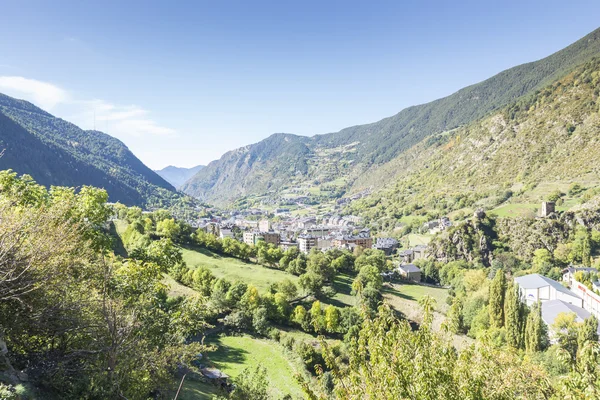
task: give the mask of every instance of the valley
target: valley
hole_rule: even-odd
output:
[[[105,89],[121,94],[122,105],[90,97],[80,82],[68,91],[58,84],[0,74],[0,89],[21,93],[44,107],[0,93],[0,400],[83,399],[182,400],[511,399],[600,399],[600,106],[600,28],[546,57],[512,67],[435,100],[409,106],[389,117],[327,133],[311,132],[348,104],[342,98],[358,92],[365,108],[374,102],[360,67],[369,72],[374,90],[381,84],[395,96],[411,87],[389,60],[398,50],[370,45],[368,61],[344,52],[379,33],[368,12],[345,27],[344,10],[335,10],[335,29],[357,36],[352,40],[314,30],[323,57],[305,65],[301,48],[289,17],[258,24],[267,32],[277,27],[278,32],[244,44],[240,36],[255,35],[257,15],[222,30],[220,24],[236,19],[237,6],[222,11],[229,18],[204,19],[190,12],[190,23],[165,29],[169,13],[149,24],[162,38],[149,40],[132,29],[125,42],[140,40],[136,46],[98,62],[98,72],[115,73],[107,64],[134,51],[140,58],[163,40],[170,45],[142,68],[114,65],[129,76],[127,84],[104,81]],[[258,136],[259,130],[287,125],[291,108],[329,103],[326,113],[294,120],[308,136],[286,133]],[[65,59],[59,69],[93,56],[78,39],[69,37],[62,45],[81,47],[73,58],[48,48]],[[254,143],[235,148],[209,163],[205,157],[241,138]],[[129,103],[130,97],[139,92],[155,110]],[[58,117],[69,113],[90,131]],[[447,69],[469,53],[454,52]],[[166,75],[162,66],[178,60],[178,67]],[[412,82],[424,91],[437,80]],[[96,122],[114,130],[113,136],[96,129]],[[344,61],[343,68],[330,69],[333,57]],[[220,31],[187,34],[192,27]],[[131,144],[152,169],[143,163],[124,142]],[[189,67],[195,79],[179,80]],[[195,167],[166,166],[168,160]],[[204,139],[190,141],[190,130]],[[386,68],[397,70],[382,81]]]

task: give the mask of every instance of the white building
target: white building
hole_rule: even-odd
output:
[[[597,270],[593,268],[582,268],[568,267],[563,272],[563,279],[570,287],[575,294],[582,298],[584,308],[592,314],[599,318],[600,318],[600,296],[584,284],[575,279],[575,272],[583,272],[597,274]]]
[[[579,307],[583,307],[583,302],[582,298],[556,281],[538,274],[531,274],[515,278],[515,282],[519,285],[520,292],[523,300],[530,306],[538,301],[543,303],[547,301],[556,300],[561,300],[565,302]]]
[[[591,313],[585,309],[561,300],[550,300],[541,304],[541,309],[542,319],[550,329],[551,328],[559,314],[565,313],[569,314],[573,312],[576,316],[576,322],[582,322],[591,316]],[[554,338],[554,334],[549,328],[549,334],[551,342],[554,343],[553,336]],[[600,325],[598,330],[600,334]]]
[[[233,233],[231,229],[223,228],[220,229],[219,237],[222,239],[223,239],[226,237],[232,238],[234,237]]]

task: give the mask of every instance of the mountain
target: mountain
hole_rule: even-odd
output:
[[[189,168],[185,168],[173,166],[168,166],[160,170],[155,170],[155,172],[176,188],[180,187],[191,177],[197,172],[205,166],[199,165],[194,167]]]
[[[371,176],[377,176],[379,167],[390,162],[427,137],[466,125],[487,115],[517,100],[531,95],[537,90],[560,78],[600,53],[600,28],[564,49],[538,61],[520,65],[502,72],[480,83],[464,88],[449,96],[426,104],[410,107],[393,116],[371,124],[349,127],[338,132],[310,137],[276,134],[258,143],[226,153],[221,159],[214,161],[191,178],[182,188],[188,194],[218,204],[224,204],[243,196],[276,193],[286,187],[322,187],[326,185],[335,193],[354,191],[371,186]]]
[[[395,182],[384,190],[351,204],[351,212],[363,216],[367,222],[382,229],[393,228],[404,215],[446,214],[460,210],[472,212],[476,208],[493,209],[504,203],[526,206],[530,210],[553,193],[569,194],[573,206],[577,196],[591,197],[600,193],[600,167],[597,162],[600,148],[600,56],[579,67],[558,81],[471,124],[427,138],[384,167],[380,176]],[[573,187],[580,187],[574,195]]]
[[[85,131],[73,124],[52,115],[28,102],[0,94],[0,149],[3,149],[3,155],[0,159],[0,169],[11,169],[20,174],[30,174],[38,183],[48,186],[71,186],[92,185],[108,190],[110,201],[119,201],[127,205],[156,206],[164,206],[181,196],[176,192],[173,186],[146,166],[119,140],[99,131]]]

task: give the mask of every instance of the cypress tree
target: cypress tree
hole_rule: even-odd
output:
[[[543,350],[547,341],[547,329],[541,315],[541,305],[538,301],[532,308],[527,318],[525,333],[525,347],[527,352],[537,352]]]
[[[509,285],[505,295],[504,309],[507,344],[514,348],[522,348],[523,342],[523,319],[525,311],[521,302],[520,299],[519,289],[517,284],[514,283]]]
[[[464,329],[463,316],[463,303],[461,298],[456,297],[453,301],[450,309],[448,313],[449,326],[451,331],[456,334],[462,333]]]
[[[504,324],[504,299],[506,287],[506,282],[505,275],[503,270],[498,270],[491,284],[490,289],[489,309],[490,325],[492,327],[501,328]]]

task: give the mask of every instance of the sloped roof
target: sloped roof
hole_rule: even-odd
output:
[[[541,275],[537,274],[531,274],[515,278],[515,282],[521,287],[525,289],[535,289],[543,287],[550,286],[561,292],[577,298],[581,298],[570,290],[563,286],[559,283],[551,279]]]
[[[405,264],[407,265],[403,265],[399,266],[399,270],[400,269],[407,273],[412,273],[421,272],[421,271],[418,267],[413,264]]]
[[[204,368],[199,371],[204,375],[204,376],[210,379],[225,379],[229,378],[229,376],[221,371],[215,368]]]
[[[547,325],[552,325],[559,314],[564,313],[576,313],[576,322],[582,322],[591,316],[590,312],[580,307],[571,304],[561,300],[552,300],[541,303],[542,311],[542,318]],[[598,328],[598,332],[600,335],[600,325]]]

